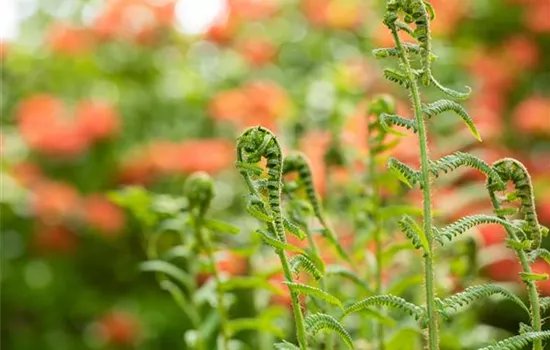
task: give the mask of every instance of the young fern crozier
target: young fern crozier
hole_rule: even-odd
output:
[[[274,134],[266,128],[259,126],[248,129],[237,140],[237,160],[236,165],[250,192],[250,196],[247,206],[249,213],[264,223],[268,230],[257,230],[264,242],[273,248],[278,256],[282,267],[285,280],[284,284],[289,288],[296,330],[297,343],[299,347],[287,342],[275,344],[278,349],[308,349],[308,338],[312,337],[322,329],[332,330],[338,335],[348,347],[353,349],[353,344],[350,336],[340,323],[330,315],[323,313],[315,313],[305,317],[303,308],[298,297],[300,294],[321,300],[327,303],[343,308],[341,301],[321,288],[295,282],[293,273],[298,267],[302,267],[314,277],[321,275],[320,265],[314,262],[320,260],[316,254],[311,254],[286,242],[286,230],[300,239],[308,237],[299,227],[283,215],[281,199],[283,184],[283,157],[280,145]],[[337,244],[336,239],[326,233],[327,226],[315,193],[309,191],[308,198],[316,216],[325,228],[325,235],[333,244]],[[301,170],[302,181],[310,180],[304,159],[297,158],[286,161],[287,171]],[[263,169],[256,164],[263,158],[267,159],[267,177],[262,179]],[[288,252],[298,252],[300,257],[289,258]],[[310,184],[306,184],[306,191]]]

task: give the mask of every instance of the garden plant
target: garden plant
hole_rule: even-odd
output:
[[[40,4],[22,29],[32,31],[72,10],[74,25],[56,22],[45,37],[45,48],[32,40],[22,45],[1,44],[2,102],[2,215],[6,226],[2,235],[2,345],[14,350],[55,349],[338,350],[449,350],[544,349],[550,346],[547,322],[550,305],[550,251],[548,243],[550,216],[550,103],[543,92],[550,89],[544,64],[550,61],[547,18],[540,15],[550,8],[535,0],[261,0],[229,0],[201,34],[182,34],[173,28],[173,20],[190,9],[191,0],[111,0],[102,5],[77,1],[72,9]],[[188,24],[178,18],[179,31]]]

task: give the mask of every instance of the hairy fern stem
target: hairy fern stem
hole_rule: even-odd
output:
[[[417,124],[420,147],[421,167],[421,179],[423,194],[423,229],[426,236],[428,247],[424,258],[425,280],[425,291],[428,326],[427,334],[428,346],[429,350],[435,350],[439,349],[438,319],[438,314],[436,306],[436,294],[434,281],[433,244],[431,193],[430,178],[430,164],[427,141],[425,122],[418,85],[409,60],[407,54],[399,37],[395,25],[390,28],[403,66],[409,82],[408,86],[411,100],[414,110],[414,116]]]

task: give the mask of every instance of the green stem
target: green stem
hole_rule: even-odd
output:
[[[291,300],[295,323],[296,327],[297,339],[301,350],[308,350],[307,345],[307,338],[306,334],[304,318],[299,301],[298,294],[290,290]],[[283,270],[283,273],[286,281],[290,282],[294,282],[292,274],[288,260],[284,251],[278,251],[277,254],[279,256]]]
[[[213,250],[211,246],[209,238],[205,237],[202,229],[203,217],[204,214],[202,210],[195,219],[195,233],[208,258],[216,285],[217,309],[220,319],[220,324],[222,336],[222,350],[229,350],[229,346],[230,336],[227,327],[228,317],[228,313],[225,302],[224,293],[221,289],[221,281],[218,269],[217,268]]]
[[[307,350],[307,339],[304,318],[300,305],[298,294],[290,290],[291,301],[296,329],[296,334],[300,349],[303,350]],[[284,251],[276,251],[281,263],[285,280],[289,282],[294,282],[288,259]],[[254,185],[250,176],[246,173],[241,173],[244,179],[250,192],[258,198],[263,198]],[[267,224],[270,232],[274,233],[277,238],[278,236],[275,225],[272,222]],[[238,152],[237,160],[242,162],[242,153]],[[280,234],[284,235],[284,231]]]
[[[428,326],[428,349],[435,350],[439,349],[438,318],[438,314],[435,304],[436,293],[435,288],[434,277],[432,217],[430,176],[429,167],[429,158],[425,123],[418,85],[407,55],[400,40],[395,27],[392,27],[391,30],[406,74],[410,83],[409,89],[414,110],[414,114],[417,124],[420,147],[421,173],[421,180],[423,192],[423,227],[428,243],[428,250],[425,255],[424,259],[425,279],[425,291],[427,308]]]
[[[541,331],[542,328],[539,296],[536,285],[534,281],[524,280],[524,282],[528,290],[528,295],[531,311],[531,326],[534,331]],[[527,255],[524,250],[514,249],[522,266],[523,272],[531,273],[532,271]],[[492,204],[494,209],[496,210],[500,209],[500,205],[493,191],[489,191]],[[514,231],[505,226],[507,233],[512,240],[516,241],[520,241]],[[533,350],[543,350],[542,340],[533,340]],[[505,221],[507,219],[501,215],[496,215]]]

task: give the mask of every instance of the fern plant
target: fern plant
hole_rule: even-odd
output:
[[[265,128],[260,126],[249,128],[239,137],[237,143],[237,160],[236,165],[250,192],[246,206],[249,213],[265,224],[265,228],[257,231],[267,245],[271,246],[279,258],[285,279],[283,284],[287,286],[290,293],[298,346],[288,342],[276,343],[276,349],[310,349],[310,342],[320,330],[327,329],[335,332],[349,348],[353,348],[351,337],[337,319],[324,312],[320,312],[308,314],[308,308],[300,302],[299,295],[318,299],[327,305],[321,309],[328,310],[331,304],[343,310],[343,304],[337,297],[327,292],[323,281],[325,269],[309,227],[306,222],[306,216],[296,212],[297,208],[309,207],[321,225],[323,237],[327,239],[343,257],[348,256],[338,242],[324,215],[320,202],[313,186],[311,170],[305,157],[301,154],[293,154],[284,159],[279,142],[273,133]],[[298,172],[298,184],[305,192],[305,202],[294,198],[292,214],[293,221],[283,213],[282,196],[284,185],[283,174]],[[321,280],[319,287],[298,282],[293,275],[301,270],[307,272],[316,280]],[[308,238],[310,249],[304,250],[287,242],[286,231],[301,240]],[[263,170],[258,164],[264,157],[267,161],[265,178]],[[288,183],[285,191],[291,198],[295,196]],[[290,253],[298,254],[290,258]],[[329,350],[332,342],[329,337]]]
[[[475,138],[481,141],[481,137],[466,110],[456,101],[467,98],[471,90],[460,92],[444,86],[433,75],[431,65],[434,58],[431,48],[430,23],[435,17],[434,9],[427,0],[388,0],[383,23],[390,29],[396,47],[376,49],[374,53],[377,58],[398,58],[398,69],[388,68],[384,70],[385,78],[400,85],[408,90],[414,113],[413,118],[387,114],[381,116],[381,125],[388,129],[396,125],[418,134],[420,153],[420,170],[416,170],[396,159],[390,159],[388,166],[407,186],[421,186],[423,197],[423,213],[421,226],[410,216],[404,216],[399,223],[401,229],[423,255],[425,274],[425,314],[414,306],[393,296],[380,296],[368,298],[353,307],[352,312],[378,302],[377,298],[389,305],[401,308],[420,320],[427,329],[426,339],[428,348],[432,350],[439,348],[439,313],[448,317],[447,308],[455,309],[480,297],[499,293],[527,309],[514,295],[493,285],[471,287],[462,293],[443,300],[437,298],[434,271],[435,241],[442,244],[465,232],[473,226],[489,223],[502,224],[510,234],[509,246],[517,251],[524,270],[522,277],[530,289],[532,332],[540,332],[540,315],[538,297],[534,281],[547,277],[531,273],[524,250],[537,248],[540,243],[541,231],[535,216],[531,188],[526,170],[515,161],[501,161],[490,166],[475,156],[459,152],[434,161],[430,159],[427,138],[427,121],[445,112],[452,112],[461,118]],[[433,217],[431,197],[431,180],[460,167],[471,167],[485,174],[488,179],[488,188],[498,216],[478,215],[465,217],[442,229],[433,228]],[[517,186],[516,196],[521,202],[525,215],[525,225],[508,222],[502,213],[494,192],[505,190],[505,182],[509,179]],[[420,92],[422,86],[434,86],[448,98],[431,103],[422,103]],[[533,341],[534,349],[541,349],[541,339],[546,337],[542,334],[530,336],[525,333],[522,337],[503,343],[502,348],[513,348],[514,344],[525,344],[529,339]],[[418,44],[405,44],[401,40],[398,32],[404,32],[416,40]]]

